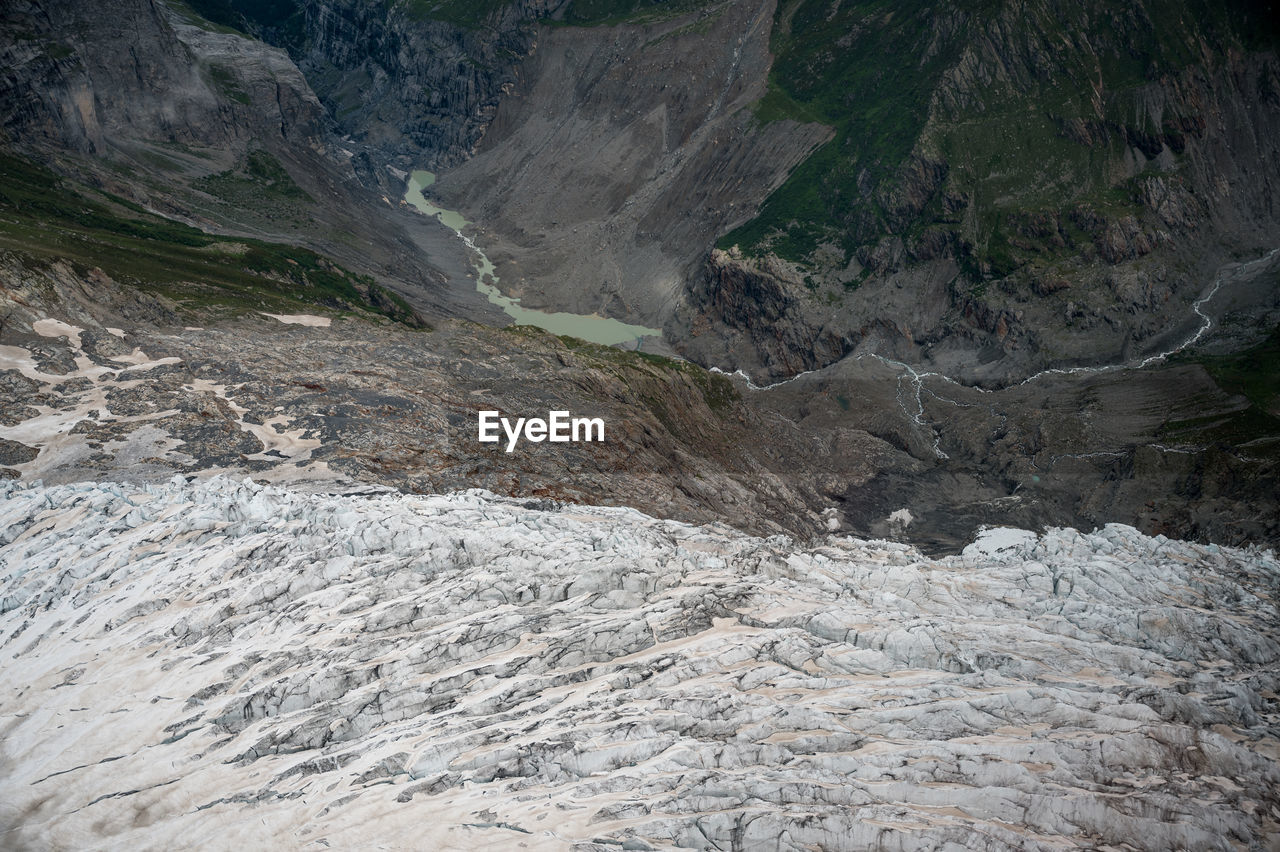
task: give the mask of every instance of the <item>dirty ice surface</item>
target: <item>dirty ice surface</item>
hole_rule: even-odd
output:
[[[1273,553],[1169,541],[1114,524],[1096,532],[992,533],[962,555],[933,560],[902,544],[832,537],[816,547],[657,520],[633,510],[533,503],[474,492],[445,495],[314,495],[223,478],[175,480],[161,485],[0,483],[0,847],[24,849],[332,848],[535,849],[1256,849],[1275,848],[1280,801],[1277,691],[1280,687],[1280,567]]]

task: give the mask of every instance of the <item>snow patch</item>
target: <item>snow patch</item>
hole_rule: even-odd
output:
[[[80,336],[84,329],[56,319],[47,318],[32,322],[32,330],[38,335],[51,338],[66,337],[75,348],[79,349],[82,345]]]
[[[332,318],[306,314],[274,314],[262,312],[266,316],[273,318],[284,324],[295,324],[310,327],[330,327]]]
[[[979,530],[975,541],[962,550],[964,556],[975,558],[980,556],[991,557],[1013,555],[1029,547],[1037,538],[1035,533],[1021,529],[1001,527],[984,527]]]
[[[126,369],[135,369],[144,370],[166,365],[182,363],[182,358],[171,356],[158,359],[152,359],[139,348],[135,348],[129,355],[110,356],[110,360],[129,365]]]

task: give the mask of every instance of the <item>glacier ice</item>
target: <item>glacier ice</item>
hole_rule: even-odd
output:
[[[174,480],[161,485],[0,483],[0,847],[89,848],[785,849],[1270,848],[1280,835],[1280,741],[1277,728],[1280,566],[1272,553],[1149,538],[1126,526],[1016,534],[995,530],[960,556],[932,560],[901,544],[833,537],[813,547],[653,519],[633,510],[523,502],[476,491],[444,495],[308,494],[226,478]]]

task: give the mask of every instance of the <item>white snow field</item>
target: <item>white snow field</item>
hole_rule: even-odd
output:
[[[1277,691],[1280,674],[1280,566],[1272,553],[1150,539],[1127,527],[992,536],[963,555],[934,561],[901,544],[834,539],[817,548],[653,519],[631,510],[525,503],[477,492],[440,496],[305,494],[224,479],[158,486],[0,484],[0,849],[806,849],[1269,849],[1280,843],[1280,750]]]

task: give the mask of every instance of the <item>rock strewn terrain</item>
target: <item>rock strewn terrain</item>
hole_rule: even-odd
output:
[[[885,467],[912,469],[917,465],[906,453],[859,429],[835,428],[820,439],[796,432],[779,416],[747,408],[729,380],[684,363],[560,339],[533,329],[510,331],[446,321],[429,331],[347,317],[314,317],[315,326],[282,322],[270,315],[180,317],[171,304],[132,292],[99,275],[88,286],[64,266],[34,272],[14,262],[7,295],[17,307],[0,342],[0,438],[25,446],[0,457],[4,475],[61,482],[83,479],[165,480],[175,472],[236,471],[262,479],[361,482],[421,493],[481,486],[498,493],[638,507],[651,513],[693,521],[727,520],[753,532],[809,534],[825,530],[834,497]],[[513,451],[476,441],[480,409],[499,410],[508,417],[545,417],[551,409],[606,420],[605,442],[549,445],[524,442]],[[36,305],[49,304],[82,326],[48,318]],[[49,288],[66,297],[48,300]]]
[[[1255,338],[1262,328],[1235,306],[1256,304],[1256,278],[1226,269],[1213,304],[1214,326],[1189,359],[1046,375],[1019,386],[989,393],[873,356],[858,356],[765,390],[680,362],[562,339],[530,329],[501,330],[448,320],[427,331],[336,314],[283,324],[276,316],[184,307],[119,285],[97,271],[83,277],[62,263],[39,269],[0,257],[1,295],[11,311],[0,341],[0,441],[0,475],[59,482],[108,479],[166,481],[172,474],[218,470],[274,481],[360,482],[415,493],[482,487],[499,494],[635,507],[657,516],[692,522],[721,521],[755,534],[789,533],[802,539],[831,530],[910,541],[933,552],[959,550],[980,524],[1017,526],[1131,524],[1144,532],[1237,545],[1280,542],[1275,394],[1239,381],[1274,359],[1274,349],[1256,348],[1245,362],[1211,354]],[[511,417],[543,417],[553,409],[606,419],[605,443],[555,445],[522,443],[513,454],[475,440],[479,409],[496,409]]]
[[[818,548],[654,520],[632,510],[536,506],[476,492],[446,496],[311,496],[224,479],[190,483],[178,478],[163,486],[0,484],[0,710],[3,727],[0,825],[6,847],[155,848],[274,846],[310,848],[392,845],[457,849],[776,848],[875,849],[1270,848],[1280,819],[1277,683],[1280,566],[1273,554],[1151,539],[1118,524],[1092,534],[994,532],[960,556],[932,562],[904,545],[833,538]]]

